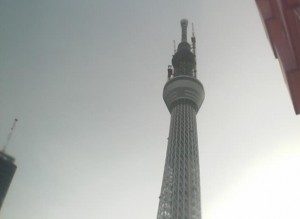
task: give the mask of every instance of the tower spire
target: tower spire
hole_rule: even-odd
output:
[[[181,23],[182,32],[182,36],[181,41],[183,42],[187,42],[187,34],[188,20],[186,19],[182,19],[180,23]]]
[[[191,50],[191,46],[187,41],[187,33],[188,21],[189,20],[185,19],[180,20],[182,32],[181,30],[181,41],[178,46],[178,48],[172,59],[172,64],[174,68],[174,76],[185,75],[195,77],[194,70],[196,62],[195,61],[195,56]]]
[[[196,39],[194,29],[194,25],[192,22],[192,35],[191,39],[192,43],[192,51],[195,57],[195,62],[194,73],[194,77],[197,77],[197,64],[196,59],[197,61],[196,56]]]

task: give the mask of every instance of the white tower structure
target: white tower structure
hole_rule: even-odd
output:
[[[182,34],[182,39],[172,60],[173,70],[169,65],[168,74],[168,79],[163,91],[163,98],[171,115],[171,120],[168,140],[167,153],[165,163],[163,179],[159,204],[157,219],[201,219],[200,195],[199,162],[197,135],[196,115],[201,106],[205,96],[203,86],[196,77],[196,61],[195,54],[191,51],[195,51],[187,41],[187,32],[188,20],[181,20]],[[195,40],[194,36],[192,37],[193,47],[194,47]]]

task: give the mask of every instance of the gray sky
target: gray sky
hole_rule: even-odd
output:
[[[166,78],[166,69],[171,60],[173,47],[171,40],[180,38],[180,19],[185,17],[196,24],[198,73],[206,91],[206,98],[198,116],[198,126],[201,178],[202,214],[204,219],[284,219],[299,218],[300,185],[300,118],[294,115],[292,105],[277,61],[268,42],[254,2],[242,0],[212,1],[208,0],[162,1],[128,0],[124,1],[94,0],[89,1],[43,0],[13,1],[0,0],[0,133],[1,145],[5,142],[7,132],[15,116],[20,120],[10,145],[8,152],[16,157],[18,168],[0,214],[1,219],[117,219],[152,219],[156,217],[165,156],[170,115],[162,99],[162,91]]]

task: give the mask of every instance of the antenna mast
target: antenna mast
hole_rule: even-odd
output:
[[[186,19],[182,19],[181,21],[182,35],[181,41],[183,42],[187,42],[187,32],[188,20]]]
[[[174,39],[173,42],[174,54],[176,53],[176,41]]]
[[[192,51],[195,56],[195,62],[197,62],[197,61],[196,58],[196,41],[194,29],[194,25],[192,22],[192,35],[191,39],[192,43]],[[197,77],[197,68],[196,70],[197,63],[196,63],[194,70],[194,76]]]
[[[6,139],[6,142],[3,146],[2,152],[6,152],[5,151],[9,143],[11,138],[16,126],[16,124],[18,120],[19,119],[15,118],[13,123],[12,127],[11,127]]]

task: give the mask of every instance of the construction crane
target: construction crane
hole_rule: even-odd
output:
[[[4,143],[2,150],[0,151],[5,152],[5,150],[6,150],[9,143],[11,139],[11,138],[16,126],[16,123],[19,121],[17,120],[19,119],[15,118],[13,123],[7,136],[5,144]]]

